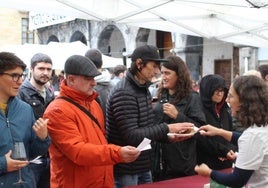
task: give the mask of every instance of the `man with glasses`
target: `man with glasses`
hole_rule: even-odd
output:
[[[24,101],[32,106],[36,119],[42,117],[45,110],[48,105],[54,98],[54,94],[46,85],[52,76],[52,62],[51,58],[47,55],[42,53],[37,53],[32,57],[31,61],[31,65],[30,69],[31,77],[30,79],[25,79],[20,88],[18,97],[19,97]],[[31,164],[30,166],[32,169],[36,178],[37,188],[49,188],[50,175],[50,171],[49,166],[50,166],[48,154],[46,152],[41,159],[43,164]]]
[[[16,95],[18,94],[19,88],[23,81],[24,76],[23,73],[26,67],[22,60],[13,54],[8,52],[0,52],[0,186],[8,188],[14,187],[14,183],[18,181],[19,175],[19,170],[21,170],[22,180],[26,183],[19,187],[36,188],[36,184],[32,173],[28,166],[29,162],[28,160],[32,159],[46,152],[48,149],[50,142],[47,131],[47,120],[40,118],[36,121],[35,120],[33,111],[31,106],[17,98]],[[27,156],[25,160],[18,160],[12,159],[12,151],[14,142],[23,142],[25,146]]]

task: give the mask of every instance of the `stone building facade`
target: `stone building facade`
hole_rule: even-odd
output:
[[[173,42],[171,37],[172,33],[158,31],[142,28],[128,26],[124,24],[120,24],[104,22],[100,22],[78,19],[75,20],[38,29],[37,31],[40,44],[46,44],[51,41],[62,42],[67,42],[80,41],[82,42],[91,48],[97,48],[102,51],[103,54],[118,58],[122,58],[130,55],[135,48],[144,44],[149,44],[158,46],[162,59],[175,52],[182,55],[182,57],[186,62],[194,79],[197,80],[199,77],[199,73],[201,64],[202,48],[202,38],[198,37],[192,37],[174,33],[176,40]],[[175,45],[180,46],[180,50],[176,52],[173,49]]]
[[[28,18],[28,12],[18,11],[13,9],[1,8],[0,9],[0,21],[1,25],[0,40],[0,48],[6,45],[11,45],[22,44],[22,19],[24,18]]]

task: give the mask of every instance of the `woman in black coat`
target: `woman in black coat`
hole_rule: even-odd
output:
[[[233,130],[232,119],[229,106],[225,101],[227,96],[228,90],[224,78],[219,75],[211,74],[203,77],[200,82],[200,88],[199,90],[203,108],[206,118],[207,124],[220,128],[231,131]],[[203,163],[207,164],[210,168],[215,169],[222,169],[231,167],[233,161],[229,160],[227,154],[236,150],[236,147],[218,135],[213,137],[198,137],[197,147],[198,155],[198,162],[199,164]]]
[[[177,56],[171,56],[167,58],[169,62],[163,62],[161,65],[161,84],[158,92],[158,101],[155,105],[154,109],[155,119],[155,124],[162,123],[189,122],[193,123],[198,127],[205,124],[205,117],[202,108],[200,99],[198,94],[192,90],[192,81],[187,67],[183,60]],[[153,167],[153,175],[155,181],[160,180],[186,176],[195,174],[194,168],[196,164],[196,140],[194,135],[192,138],[181,142],[164,144],[158,143],[154,146],[155,152],[155,163]]]

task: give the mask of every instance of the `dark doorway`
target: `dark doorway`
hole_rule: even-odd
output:
[[[171,33],[169,32],[157,31],[156,36],[156,38],[157,44],[156,44],[159,49],[161,58],[164,58],[170,55],[170,49],[174,48],[173,47]]]
[[[229,87],[231,83],[231,74],[232,70],[231,65],[231,59],[228,59],[224,60],[215,60],[214,64],[215,70],[215,74],[221,75],[225,80],[226,82],[227,87],[229,88]]]
[[[70,40],[70,42],[80,41],[86,45],[87,45],[87,41],[85,36],[84,36],[82,32],[78,31],[75,31]]]
[[[55,35],[51,35],[48,39],[47,44],[50,42],[59,42],[59,40]]]

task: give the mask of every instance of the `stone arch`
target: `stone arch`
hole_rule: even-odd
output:
[[[71,42],[80,41],[86,45],[87,45],[87,41],[86,38],[83,33],[79,31],[75,31],[72,35],[70,41]]]
[[[139,46],[145,45],[147,44],[150,32],[150,29],[140,28],[138,31],[136,38],[136,44],[137,48]]]
[[[59,42],[59,39],[56,37],[58,36],[52,35],[50,36],[49,37],[47,41],[47,45],[49,42]]]
[[[126,48],[125,45],[125,41],[123,35],[119,29],[114,25],[107,25],[100,34],[100,36],[98,40],[98,48],[103,54],[108,55],[114,57],[119,57],[117,58],[123,57],[122,54],[123,50],[127,49]]]

